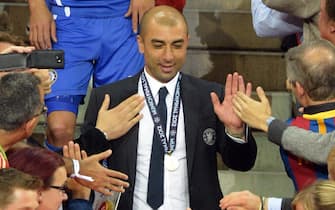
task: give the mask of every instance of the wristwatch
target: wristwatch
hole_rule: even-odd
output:
[[[266,119],[266,122],[268,126],[270,125],[272,121],[276,119],[275,117],[271,116],[270,117]]]

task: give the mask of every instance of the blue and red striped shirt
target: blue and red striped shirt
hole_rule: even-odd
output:
[[[285,166],[286,171],[288,175],[292,180],[294,184],[296,191],[299,191],[311,184],[318,179],[328,179],[327,165],[318,165],[303,159],[294,155],[287,151],[282,148],[280,148],[281,157]],[[311,106],[304,108],[304,113],[303,115],[290,120],[288,120],[288,124],[302,128],[308,130],[319,133],[327,133],[335,130],[335,103],[320,104],[322,105]]]

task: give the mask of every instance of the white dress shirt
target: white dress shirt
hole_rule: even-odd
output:
[[[163,204],[158,210],[185,210],[189,205],[189,198],[188,183],[187,168],[186,153],[185,134],[184,117],[182,101],[181,100],[176,140],[176,150],[171,154],[179,160],[179,167],[174,171],[169,171],[164,166],[164,197]],[[146,203],[147,198],[148,180],[153,137],[154,125],[149,109],[146,102],[141,112],[143,114],[143,118],[139,123],[139,130],[137,154],[136,174],[134,191],[133,210],[151,210],[151,207]],[[145,71],[144,70],[146,76],[156,104],[158,103],[158,93],[160,88],[165,86],[167,88],[168,92],[166,99],[167,111],[167,121],[166,136],[169,137],[170,123],[171,113],[175,88],[179,76],[179,72],[169,83],[162,83],[156,80]],[[140,78],[138,85],[138,94],[144,96],[142,85]]]

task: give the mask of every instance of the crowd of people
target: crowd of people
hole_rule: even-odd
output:
[[[224,85],[196,78],[181,72],[186,59],[189,36],[187,22],[182,12],[185,5],[185,0],[166,1],[162,0],[77,1],[73,0],[29,0],[30,18],[30,46],[26,46],[15,37],[7,32],[0,32],[0,54],[30,53],[36,49],[62,49],[65,53],[65,69],[22,69],[0,72],[0,209],[12,210],[23,209],[54,210],[59,209],[70,210],[74,209],[93,210],[108,208],[108,197],[116,192],[121,193],[115,204],[119,210],[160,210],[167,209],[187,210],[230,209],[257,210],[264,209],[278,210],[285,209],[302,210],[335,209],[335,136],[335,89],[335,29],[335,3],[331,0],[299,0],[293,1],[251,0],[254,27],[257,34],[261,36],[281,37],[292,34],[298,35],[300,45],[289,50],[286,55],[287,86],[301,107],[301,114],[285,123],[271,116],[271,107],[262,87],[256,87],[259,100],[251,99],[252,86],[238,73],[228,74]],[[294,198],[276,198],[257,195],[248,190],[222,195],[217,172],[217,152],[221,155],[224,164],[234,170],[247,171],[253,168],[257,154],[257,146],[250,127],[266,131],[270,141],[280,146],[280,152],[287,174],[291,179],[297,193]],[[79,106],[83,101],[91,76],[94,87],[90,96],[80,136],[74,139],[74,129]],[[47,115],[46,141],[38,147],[27,144],[25,140],[32,135],[41,115]],[[58,76],[56,81],[51,80],[50,71]]]

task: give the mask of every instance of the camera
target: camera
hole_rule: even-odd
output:
[[[0,54],[0,71],[9,71],[19,69],[33,68],[44,69],[60,69],[64,68],[64,51],[62,50],[35,50],[30,53],[18,53]]]

